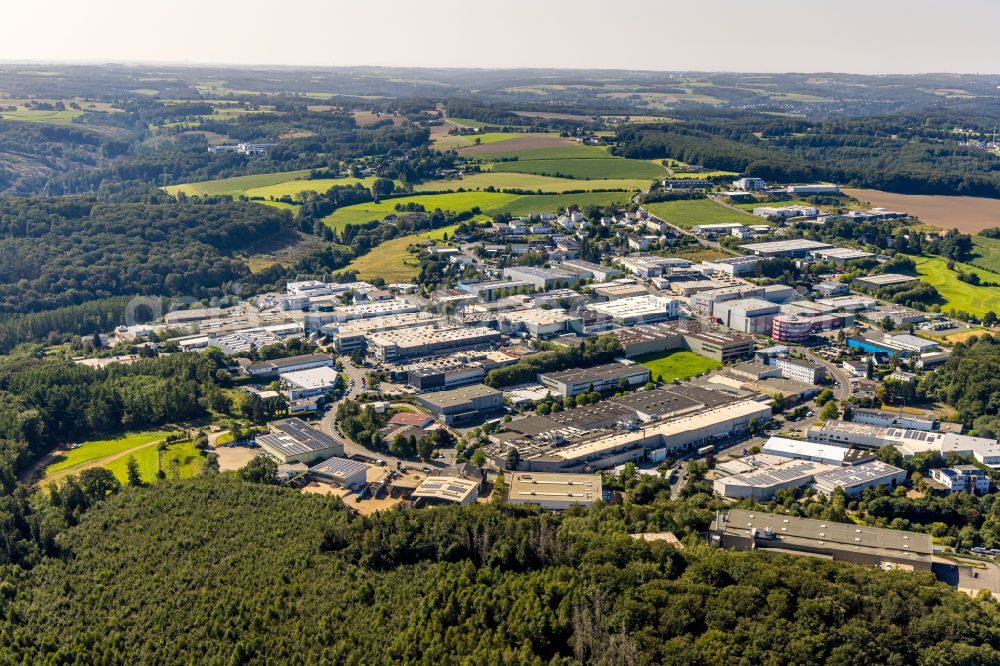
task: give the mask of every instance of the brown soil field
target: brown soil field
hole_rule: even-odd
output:
[[[908,213],[917,217],[924,223],[943,229],[955,228],[964,233],[976,233],[989,227],[1000,227],[1000,200],[965,196],[921,195],[906,195],[873,190],[845,189],[845,193],[871,205]]]
[[[510,153],[534,149],[566,146],[567,145],[576,145],[576,141],[570,138],[543,134],[529,134],[523,137],[502,141],[502,149],[495,143],[488,143],[460,148],[458,152],[464,155],[473,155],[485,153]]]
[[[585,115],[549,112],[532,112],[515,112],[516,115],[523,117],[532,117],[548,119],[578,120],[588,122],[593,120],[593,116]]]
[[[395,125],[401,125],[405,119],[400,116],[392,116],[385,114],[380,116],[367,111],[363,112],[354,112],[355,122],[360,126],[372,124],[385,119],[392,119]]]

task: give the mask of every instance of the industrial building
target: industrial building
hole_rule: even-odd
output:
[[[582,321],[580,317],[568,314],[562,310],[554,308],[546,309],[534,307],[502,312],[497,315],[497,321],[500,332],[506,335],[526,334],[536,338],[545,338],[569,332],[582,332]]]
[[[466,464],[456,465],[432,472],[410,495],[410,500],[416,500],[422,504],[436,505],[443,504],[449,504],[470,505],[476,503],[482,482],[481,473],[472,466]]]
[[[576,259],[564,261],[556,265],[556,267],[572,271],[588,279],[592,279],[598,282],[604,282],[622,275],[622,271],[614,268]]]
[[[290,400],[295,400],[324,395],[336,390],[339,380],[339,375],[334,368],[326,366],[291,372],[283,372],[280,376],[281,385]]]
[[[754,244],[740,245],[739,248],[757,256],[768,258],[779,257],[804,257],[811,251],[835,247],[828,243],[804,239],[792,239],[790,240],[774,241]]]
[[[684,320],[675,322],[652,324],[614,330],[610,333],[617,338],[625,351],[625,357],[675,350],[685,350],[724,363],[730,363],[753,354],[754,348],[754,341],[752,337],[708,327],[695,320]]]
[[[346,322],[352,320],[419,312],[420,307],[402,299],[387,300],[336,307],[331,312],[331,321],[338,322]]]
[[[720,288],[701,291],[690,297],[690,304],[693,309],[702,314],[712,316],[717,305],[724,302],[749,298],[762,298],[765,294],[763,287],[746,284],[739,284]]]
[[[762,447],[762,453],[787,458],[813,461],[829,465],[844,466],[853,466],[874,460],[875,454],[871,451],[863,451],[856,449],[839,446],[772,436]]]
[[[421,312],[379,317],[368,319],[354,320],[343,323],[328,323],[321,325],[320,330],[323,334],[328,336],[337,352],[343,354],[349,354],[358,349],[365,349],[368,337],[380,332],[427,326],[440,325],[445,320],[430,314]]]
[[[911,282],[918,281],[917,277],[900,274],[886,273],[858,277],[854,279],[852,284],[858,287],[872,289],[877,289],[890,286],[895,286]]]
[[[601,474],[558,474],[531,472],[513,473],[508,483],[509,487],[507,501],[512,504],[536,504],[546,509],[557,511],[564,510],[572,506],[589,506],[602,499],[603,490]]]
[[[254,438],[262,450],[283,464],[300,463],[310,464],[336,456],[342,457],[344,453],[343,446],[322,432],[310,426],[300,419],[294,417],[268,423],[269,432]]]
[[[840,247],[831,248],[811,251],[809,254],[816,260],[830,262],[839,266],[843,265],[850,261],[854,260],[875,257],[873,253],[868,252],[852,248]]]
[[[479,298],[486,303],[501,297],[513,295],[520,291],[524,292],[529,288],[533,288],[533,284],[523,280],[493,280],[487,281],[459,282],[456,288]]]
[[[594,286],[592,291],[599,296],[605,297],[609,300],[614,300],[647,295],[649,292],[645,286],[634,282],[616,281],[610,284]]]
[[[877,460],[855,466],[841,468],[820,473],[816,475],[814,485],[816,489],[828,495],[834,493],[839,487],[847,496],[854,497],[859,495],[869,488],[875,488],[881,485],[891,489],[906,480],[906,474],[904,470],[880,461]]]
[[[333,457],[309,469],[309,474],[317,480],[335,484],[341,487],[354,490],[363,487],[367,481],[368,464],[346,458]]]
[[[895,426],[908,429],[930,431],[936,429],[937,421],[933,418],[924,418],[916,415],[885,410],[864,408],[857,407],[852,409],[852,422],[881,426]]]
[[[530,266],[516,266],[504,268],[504,275],[511,279],[527,282],[537,289],[545,290],[558,287],[569,287],[578,280],[586,279],[587,271],[571,270],[563,268],[545,268]]]
[[[742,298],[719,302],[714,305],[712,317],[721,324],[733,330],[749,334],[760,334],[769,335],[772,331],[774,317],[780,312],[779,306],[759,298]]]
[[[284,358],[253,362],[244,368],[244,372],[251,377],[263,378],[276,377],[280,374],[305,370],[322,367],[334,367],[334,359],[329,354],[315,353]]]
[[[973,456],[980,464],[1000,470],[1000,446],[995,439],[975,437],[948,432],[936,431],[930,432],[919,430],[878,426],[835,420],[831,420],[820,426],[811,426],[805,435],[809,441],[835,444],[841,446],[856,446],[877,449],[887,444],[893,445],[905,456],[911,456],[927,451],[935,451],[945,455],[952,453],[962,456]]]
[[[630,388],[645,385],[650,379],[650,369],[638,364],[609,363],[591,368],[583,369],[573,369],[539,374],[538,380],[557,394],[564,397],[570,397],[593,391],[603,392],[619,389],[623,382]]]
[[[750,471],[729,476],[720,476],[713,481],[713,491],[718,495],[732,499],[749,499],[764,500],[772,498],[778,491],[799,488],[812,482],[816,474],[827,469],[825,465],[803,460],[785,460],[776,464],[763,465]]]
[[[764,218],[778,218],[785,219],[801,217],[816,217],[819,212],[815,207],[799,205],[789,205],[787,206],[767,206],[755,207],[751,210],[753,215]]]
[[[433,393],[415,395],[415,401],[448,425],[459,425],[463,423],[472,422],[494,414],[503,407],[503,393],[482,384]]]
[[[606,315],[612,319],[616,324],[626,326],[655,322],[677,318],[679,303],[676,299],[648,294],[643,296],[630,297],[602,303],[598,303],[587,305],[589,310]]]
[[[879,567],[885,569],[899,569],[930,572],[932,568],[932,545],[930,535],[912,532],[801,518],[792,516],[737,509],[732,509],[725,513],[718,513],[710,531],[710,542],[720,547],[743,551],[768,550],[786,554],[795,554]]]
[[[388,362],[417,357],[425,357],[468,349],[480,348],[498,342],[501,336],[500,332],[483,327],[467,328],[445,325],[443,326],[420,326],[379,332],[370,336],[367,341],[369,353],[381,362]]]
[[[740,277],[755,274],[756,265],[760,262],[761,258],[752,256],[742,256],[738,257],[730,257],[707,261],[704,262],[700,265],[713,272],[723,273],[733,277]]]

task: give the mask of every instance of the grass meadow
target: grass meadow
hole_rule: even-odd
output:
[[[675,379],[686,379],[721,367],[720,363],[688,351],[672,351],[663,353],[654,353],[637,356],[630,359],[650,369],[652,380],[669,382]]]
[[[923,281],[935,287],[945,302],[940,309],[945,312],[952,308],[980,316],[991,310],[996,313],[1000,313],[1000,288],[971,285],[959,280],[956,272],[948,269],[946,259],[935,256],[912,257],[916,264],[917,271]],[[1000,274],[989,272],[968,264],[956,262],[955,266],[964,272],[979,274],[981,280],[1000,283]]]
[[[644,208],[653,215],[683,229],[689,229],[695,226],[706,224],[715,224],[736,222],[743,224],[767,224],[766,220],[755,217],[748,213],[740,212],[729,208],[710,199],[694,199],[643,204]]]

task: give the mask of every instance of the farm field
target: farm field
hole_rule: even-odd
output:
[[[190,196],[205,196],[238,195],[248,189],[265,187],[294,180],[308,175],[308,170],[293,171],[235,177],[168,186],[161,188],[167,193],[176,196],[180,191]]]
[[[958,280],[956,273],[948,269],[946,260],[936,256],[913,256],[917,269],[922,280],[935,287],[945,301],[940,308],[943,313],[951,309],[959,310],[980,316],[989,311],[1000,313],[1000,288],[976,286]],[[956,262],[955,266],[964,272],[977,273],[981,279],[1000,283],[1000,274],[989,272],[967,264]]]
[[[954,228],[964,233],[974,234],[984,229],[1000,226],[1000,200],[965,196],[923,195],[908,195],[872,190],[844,189],[845,193],[871,205],[908,213],[917,217],[924,223],[940,229]]]
[[[973,244],[973,251],[976,256],[969,263],[973,265],[996,273],[1000,273],[1000,239],[991,238],[977,234],[972,236]],[[998,226],[1000,226],[1000,220],[998,220]]]
[[[665,176],[666,172],[664,168],[650,162],[610,156],[598,159],[591,157],[577,158],[528,159],[523,157],[516,161],[498,162],[493,165],[493,172],[516,172],[579,179],[614,179],[618,178],[645,179],[647,185],[651,180]]]
[[[454,225],[431,231],[400,237],[381,244],[368,253],[357,258],[345,267],[345,270],[358,270],[358,279],[363,280],[381,276],[388,283],[412,280],[419,272],[419,261],[416,255],[408,252],[408,248],[415,243],[427,240],[442,240],[445,234],[450,237],[458,226]]]
[[[462,212],[478,206],[485,212],[515,200],[518,195],[486,192],[457,192],[453,193],[418,195],[384,200],[378,203],[372,202],[352,205],[337,210],[323,219],[324,223],[339,231],[347,224],[362,224],[375,220],[381,220],[386,216],[395,212],[396,205],[405,205],[409,203],[421,204],[429,211],[439,208],[446,211]]]
[[[491,186],[497,189],[511,189],[540,190],[544,192],[559,193],[567,191],[624,189],[636,191],[640,190],[650,182],[646,179],[632,178],[615,178],[586,180],[562,178],[532,174],[498,171],[465,175],[459,179],[431,181],[416,186],[416,191],[434,191],[464,189],[484,189]]]
[[[653,215],[683,229],[689,229],[695,226],[706,224],[716,224],[736,222],[743,224],[767,224],[766,220],[752,216],[751,214],[738,212],[710,199],[694,199],[643,204],[644,208]]]
[[[570,139],[546,134],[523,135],[516,141],[472,147],[461,151],[462,155],[473,155],[480,159],[488,160],[492,158],[508,158],[517,157],[518,161],[570,159],[617,159],[601,146],[584,146]]]
[[[348,186],[358,183],[370,187],[375,177],[361,178],[344,177],[346,178],[326,178],[306,180],[290,180],[266,186],[248,188],[242,192],[249,197],[280,198],[284,196],[289,196],[293,197],[301,192],[308,191],[323,193],[335,186]]]
[[[33,122],[48,124],[66,125],[71,123],[73,119],[82,115],[84,111],[72,109],[68,109],[63,111],[54,111],[32,110],[21,107],[16,111],[7,111],[0,113],[0,117],[6,120]]]
[[[599,206],[628,202],[632,194],[628,192],[591,192],[568,194],[521,195],[493,192],[472,191],[437,194],[417,195],[385,200],[378,203],[365,203],[341,208],[323,219],[324,223],[336,230],[342,230],[346,224],[361,224],[380,219],[395,212],[396,204],[419,203],[429,211],[437,208],[458,213],[479,207],[483,214],[490,215],[506,212],[514,216],[553,211],[575,204],[583,208],[594,205]]]
[[[471,146],[492,144],[524,138],[525,134],[510,132],[486,132],[473,135],[457,135],[445,134],[435,137],[432,142],[434,148],[442,151],[462,148]]]
[[[672,352],[646,354],[634,357],[631,359],[650,369],[653,380],[661,380],[668,383],[674,379],[686,379],[706,372],[721,367],[720,363],[688,351],[670,351]]]
[[[152,430],[133,433],[117,438],[85,442],[78,448],[60,453],[43,471],[43,483],[50,483],[70,474],[76,474],[90,467],[105,466],[120,456],[128,457],[124,454],[131,450],[149,446],[155,448],[155,444],[171,433],[167,431]]]

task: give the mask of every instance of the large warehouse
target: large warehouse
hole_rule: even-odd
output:
[[[622,363],[610,363],[591,368],[575,369],[545,373],[538,376],[539,381],[560,396],[567,397],[575,396],[592,390],[597,391],[617,390],[624,381],[630,389],[643,385],[650,380],[650,369],[638,364],[627,365]]]
[[[417,395],[414,400],[448,425],[457,425],[478,420],[496,413],[503,405],[503,393],[482,384],[478,384],[450,390]]]
[[[537,504],[546,509],[560,511],[575,505],[588,506],[602,499],[603,488],[600,474],[553,474],[532,472],[512,474],[509,484],[508,502],[512,504]]]
[[[362,462],[340,457],[333,457],[311,468],[308,472],[318,480],[329,482],[348,489],[356,489],[364,486],[367,481],[367,472],[370,466]]]
[[[368,339],[368,351],[381,362],[389,362],[405,359],[429,356],[482,347],[495,343],[500,340],[501,335],[498,331],[482,327],[466,328],[459,326],[420,326],[404,329],[385,331],[371,335]]]
[[[320,431],[310,426],[300,419],[295,417],[272,422],[268,425],[269,433],[256,436],[256,442],[263,451],[270,455],[280,463],[303,463],[310,464],[336,456],[343,456],[344,452],[342,445]]]
[[[710,531],[711,542],[718,546],[742,551],[774,549],[778,552],[805,555],[826,559],[889,568],[901,568],[919,571],[932,571],[932,545],[930,535],[904,531],[808,519],[791,516],[735,509],[726,513],[718,513]]]

